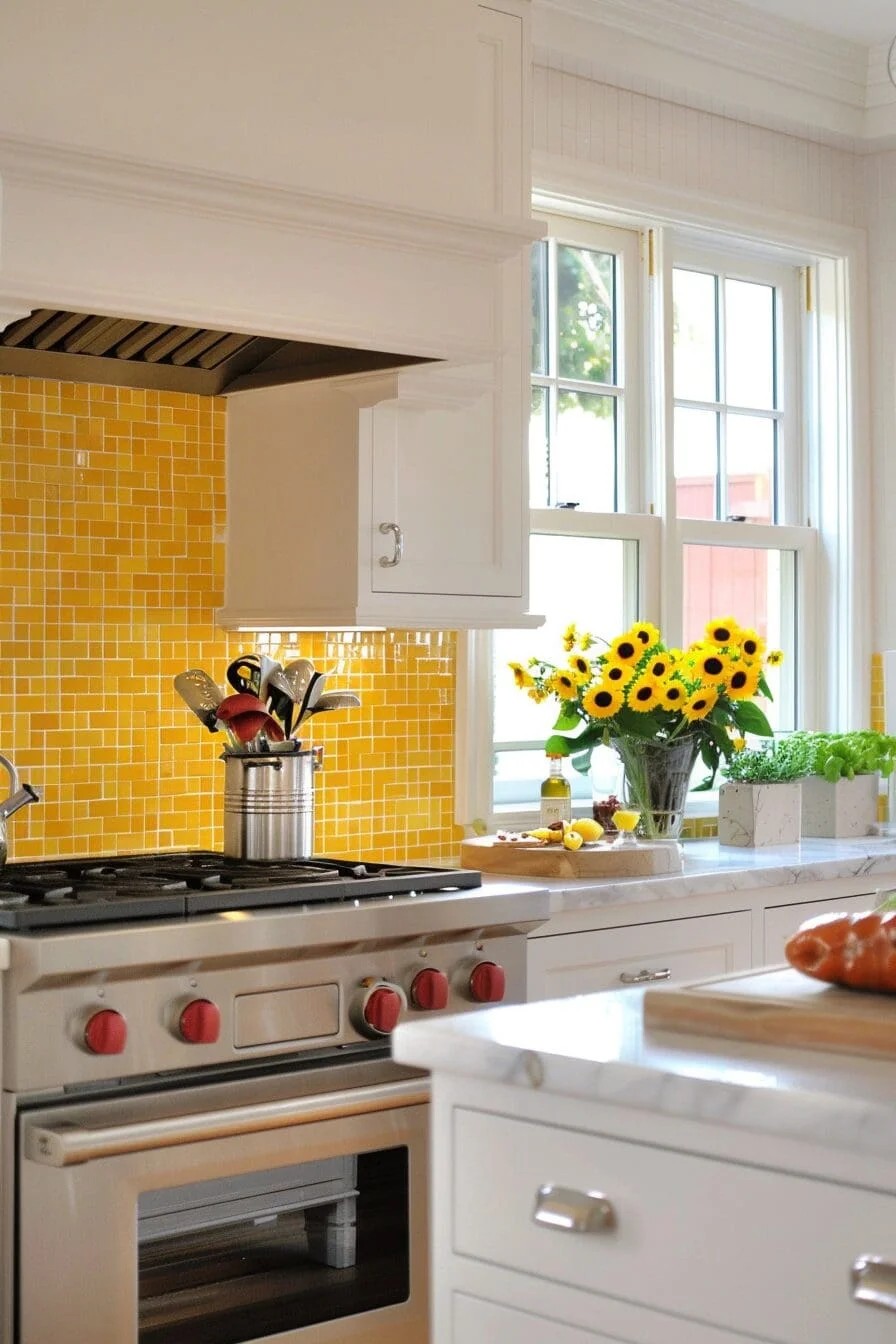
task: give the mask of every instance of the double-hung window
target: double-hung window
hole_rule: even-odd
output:
[[[553,215],[546,220],[547,238],[533,247],[530,454],[530,608],[547,619],[539,629],[472,636],[468,684],[486,693],[491,712],[481,715],[463,754],[473,764],[458,807],[508,826],[531,820],[546,766],[543,748],[557,713],[556,701],[537,704],[515,685],[508,664],[538,656],[562,662],[562,633],[570,623],[607,641],[639,617],[658,623],[669,643],[683,645],[699,639],[709,619],[732,616],[786,655],[775,675],[770,719],[777,731],[812,724],[816,531],[808,525],[812,417],[807,412],[813,319],[804,302],[806,273],[803,258],[753,246],[719,247],[720,240],[652,226],[612,227],[581,217]],[[603,770],[610,785],[617,765],[612,752],[596,751],[593,782],[568,768],[576,801],[586,807]]]

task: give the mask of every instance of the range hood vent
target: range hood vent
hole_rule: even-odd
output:
[[[42,308],[0,330],[0,373],[218,396],[245,389],[407,366],[425,361],[413,356],[259,336],[236,332]]]

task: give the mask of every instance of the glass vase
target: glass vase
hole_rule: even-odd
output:
[[[681,832],[691,777],[699,749],[699,735],[687,734],[667,742],[634,737],[614,738],[612,744],[622,763],[624,774],[624,795],[627,806],[642,813],[638,832],[646,839],[677,839]]]

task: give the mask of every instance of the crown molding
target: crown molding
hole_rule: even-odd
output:
[[[676,103],[861,152],[896,146],[896,91],[886,72],[887,45],[868,47],[753,10],[732,0],[640,0],[636,7],[627,0],[535,0],[532,29],[537,61],[551,67]]]

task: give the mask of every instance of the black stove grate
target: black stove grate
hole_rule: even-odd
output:
[[[389,865],[376,862],[319,859],[297,862],[250,863],[210,851],[187,851],[91,859],[58,860],[7,864],[0,872],[0,929],[31,931],[124,921],[188,917],[219,912],[349,901],[481,886],[481,874],[473,870]]]

